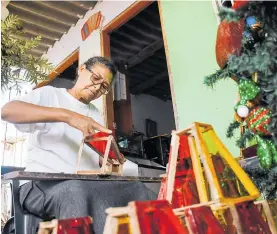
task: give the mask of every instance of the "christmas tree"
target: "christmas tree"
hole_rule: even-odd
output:
[[[257,143],[257,154],[260,163],[259,174],[261,177],[255,181],[255,171],[249,171],[249,172],[259,188],[268,188],[265,183],[271,186],[270,190],[267,194],[266,198],[276,198],[277,194],[269,192],[277,189],[276,181],[277,177],[277,113],[277,1],[233,1],[233,4],[227,4],[229,7],[222,7],[219,14],[221,22],[218,28],[216,47],[216,58],[220,69],[213,74],[205,77],[204,84],[213,88],[218,81],[225,79],[232,79],[237,83],[238,87],[239,99],[234,108],[235,113],[234,120],[229,126],[226,133],[227,137],[231,138],[235,129],[242,127],[244,130],[237,144],[240,148],[245,148],[247,140],[255,139]]]

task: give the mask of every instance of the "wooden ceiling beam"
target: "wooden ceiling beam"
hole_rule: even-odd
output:
[[[121,41],[114,38],[113,37],[111,41],[111,45],[112,49],[114,47],[121,49],[129,50],[134,51],[136,52],[141,50],[141,47],[139,45],[135,44],[128,43],[128,45],[124,40],[124,43]]]
[[[162,29],[161,31],[161,26],[159,24],[155,24],[150,21],[149,23],[149,21],[142,18],[143,17],[138,18],[140,17],[136,18],[136,17],[132,20],[137,21],[144,25],[144,27],[149,27],[147,28],[154,29],[156,31],[158,32],[156,33],[161,33]]]
[[[111,35],[111,40],[115,37],[124,37],[119,39],[123,40],[127,40],[125,39],[132,41],[130,42],[135,42],[140,44],[144,43],[142,44],[148,45],[149,43],[145,38],[142,40],[141,40],[138,38],[130,34],[125,32],[125,31],[118,30],[114,32]]]
[[[142,70],[148,69],[152,72],[158,73],[162,70],[163,70],[167,69],[167,65],[166,62],[155,62],[156,52],[155,55],[149,58],[143,62],[131,68],[130,71],[132,73],[136,73],[141,71]]]
[[[132,52],[131,52],[127,50],[124,51],[116,47],[111,47],[111,50],[112,58],[114,53],[118,55],[121,55],[119,56],[123,58],[120,60],[125,60],[125,56],[127,58],[131,56],[132,56]]]
[[[136,33],[142,35],[144,35],[144,37],[149,38],[151,40],[156,40],[161,37],[159,36],[161,35],[155,35],[151,33],[152,31],[151,29],[145,30],[144,30],[140,28],[138,28],[134,26],[129,23],[128,25],[128,23],[121,27],[127,28],[126,29],[131,33]]]
[[[154,66],[153,66],[147,62],[148,63],[139,64],[141,65],[136,66],[129,70],[131,74],[136,73],[140,73],[142,69],[144,70],[146,69],[150,71],[152,73],[159,73],[159,71],[164,70],[165,67],[166,69],[166,66],[162,66],[158,64]]]
[[[134,94],[139,94],[143,92],[145,90],[149,88],[154,86],[157,82],[163,78],[168,76],[168,71],[166,70],[162,72],[155,76],[148,79],[147,81],[143,82],[137,86],[132,89],[131,88],[131,93]]]
[[[129,69],[140,63],[144,60],[148,58],[153,55],[154,55],[155,52],[160,49],[164,46],[163,41],[163,39],[160,39],[156,41],[148,46],[144,48],[137,54],[133,56],[129,59],[127,60],[128,68]]]

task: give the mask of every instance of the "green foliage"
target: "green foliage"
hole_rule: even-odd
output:
[[[228,138],[232,138],[234,135],[234,130],[239,128],[240,127],[240,123],[237,121],[235,121],[231,123],[230,124],[227,129],[226,136]]]
[[[261,167],[257,167],[253,168],[249,167],[245,167],[243,168],[250,177],[257,187],[261,193],[263,199],[272,200],[276,200],[277,198],[277,166],[275,167],[274,167],[269,170],[262,169]]]
[[[228,22],[236,22],[240,20],[240,17],[236,11],[230,8],[229,8],[224,7],[220,8],[219,12],[218,16],[219,15],[221,21],[225,21],[224,20]]]
[[[236,142],[236,145],[240,148],[245,148],[246,146],[246,144],[248,140],[252,140],[254,136],[254,135],[249,129],[245,129],[244,133],[241,135],[240,140],[239,138]]]
[[[203,83],[207,86],[213,88],[214,88],[214,87],[218,81],[225,79],[227,79],[232,76],[232,72],[228,69],[220,69],[222,70],[217,70],[214,74],[207,76],[204,78],[204,82]]]
[[[23,37],[16,37],[24,34],[22,24],[19,19],[16,15],[9,15],[1,24],[1,89],[4,90],[14,86],[19,89],[20,82],[28,82],[37,84],[39,81],[47,79],[47,76],[53,68],[52,66],[46,59],[38,58],[30,54],[31,50],[37,47],[41,38],[39,37],[31,38],[30,40],[24,39],[20,39]]]

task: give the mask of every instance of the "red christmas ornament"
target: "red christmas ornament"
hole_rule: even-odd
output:
[[[238,1],[234,1],[232,8],[233,9],[237,10],[239,8],[247,5],[249,2],[248,0],[240,0]]]
[[[247,122],[248,127],[253,133],[261,135],[271,135],[271,134],[268,129],[268,126],[271,120],[271,111],[268,109],[260,106],[256,106],[258,107],[253,108],[249,114],[246,119],[246,124]]]
[[[241,42],[245,24],[244,19],[239,20],[241,21],[235,22],[229,22],[223,21],[219,24],[217,33],[216,48],[216,56],[217,62],[220,68],[224,68],[228,61],[228,56],[231,55],[239,55],[241,50]],[[235,10],[248,4],[248,0],[243,0],[241,1],[234,1],[232,8],[233,9]]]
[[[225,21],[221,22],[218,28],[217,34],[216,47],[216,56],[217,62],[220,68],[224,68],[228,61],[228,56],[231,55],[239,55],[241,50],[241,44],[245,23],[244,24],[244,19],[242,19],[238,22],[227,22]]]

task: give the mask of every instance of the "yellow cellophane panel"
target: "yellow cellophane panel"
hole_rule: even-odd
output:
[[[218,150],[215,143],[212,139],[211,135],[210,134],[210,130],[206,131],[205,131],[202,129],[201,131],[203,139],[207,147],[210,154],[214,155],[218,153]]]
[[[233,157],[229,152],[215,133],[212,127],[208,127],[206,126],[202,127],[201,124],[195,123],[195,130],[196,134],[195,136],[196,142],[196,146],[198,143],[198,150],[200,147],[200,152],[202,152],[202,156],[206,164],[205,173],[208,167],[209,171],[208,173],[209,177],[208,179],[213,181],[208,183],[213,185],[213,194],[217,194],[216,197],[222,202],[230,203],[234,204],[240,202],[251,200],[258,198],[260,195],[258,190],[251,180]]]
[[[189,137],[189,144],[191,156],[192,166],[196,180],[197,190],[198,190],[200,202],[205,202],[205,203],[211,200],[212,200],[210,189],[206,176],[205,172],[204,174],[204,169],[200,159],[200,155],[198,150],[197,149],[194,137]]]
[[[125,215],[127,216],[121,216],[117,218],[118,223],[117,234],[132,234],[131,229],[130,223],[130,219],[129,216]]]

